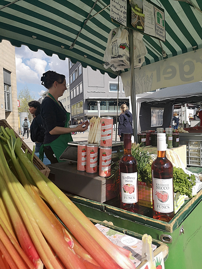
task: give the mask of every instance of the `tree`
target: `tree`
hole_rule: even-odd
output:
[[[32,117],[29,111],[29,108],[28,103],[33,100],[35,100],[35,97],[32,95],[31,94],[29,89],[27,88],[25,88],[21,90],[20,91],[18,95],[18,99],[20,102],[20,107],[18,109],[19,114],[21,112],[28,112],[28,117],[30,122],[32,121]]]

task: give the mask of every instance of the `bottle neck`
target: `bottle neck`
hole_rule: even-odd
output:
[[[124,147],[124,155],[131,155],[131,149],[125,149]]]
[[[124,155],[128,155],[131,154],[131,134],[124,134]]]
[[[166,156],[166,151],[157,151],[157,157],[160,158],[165,158]]]

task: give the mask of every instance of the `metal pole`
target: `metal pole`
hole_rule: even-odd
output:
[[[136,108],[136,93],[135,84],[134,67],[134,61],[133,38],[133,30],[131,29],[129,29],[129,44],[130,56],[131,74],[131,102],[132,108],[133,122],[133,126],[134,142],[138,143],[137,142],[137,125]]]
[[[97,101],[98,112],[98,116],[100,119],[100,101]]]
[[[118,116],[118,108],[119,94],[119,74],[118,77],[118,86],[117,99],[117,108],[116,121],[116,130],[115,141],[117,141],[117,130]]]

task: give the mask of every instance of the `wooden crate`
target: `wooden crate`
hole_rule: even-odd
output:
[[[46,176],[48,177],[50,172],[50,169],[45,165],[43,163],[36,155],[34,155],[33,162],[36,167]],[[31,155],[32,153],[32,151],[27,145],[19,136],[14,130],[13,130],[17,139],[18,136],[21,139],[22,143],[22,147],[21,147],[24,152],[27,148],[27,150]],[[6,120],[2,119],[4,120],[0,120],[0,126],[3,126],[4,128],[9,127],[7,128],[12,129],[12,127],[8,124]]]

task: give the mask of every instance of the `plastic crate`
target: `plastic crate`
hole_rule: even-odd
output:
[[[187,141],[187,165],[192,166],[202,166],[202,141]]]
[[[33,162],[36,167],[46,176],[48,177],[50,172],[50,169],[45,165],[44,164],[36,155],[34,155]],[[27,150],[30,154],[32,154],[32,150],[28,147],[26,143],[22,140],[17,133],[13,130],[17,139],[18,136],[20,138],[22,142],[22,147],[21,147],[23,151]],[[7,128],[12,129],[12,127],[8,124],[6,120],[0,120],[0,126],[3,126],[4,128],[9,127]]]

